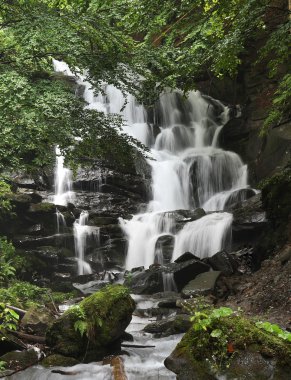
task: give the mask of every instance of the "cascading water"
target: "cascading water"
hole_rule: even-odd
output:
[[[78,264],[78,274],[80,275],[89,274],[93,272],[89,264],[85,260],[85,256],[87,244],[89,239],[94,239],[92,240],[96,243],[93,245],[98,246],[99,244],[99,228],[93,227],[87,225],[88,221],[89,215],[87,211],[82,211],[78,219],[75,221],[74,226],[75,251]]]
[[[246,194],[240,190],[247,189],[247,168],[235,153],[223,151],[217,147],[219,133],[228,118],[228,110],[220,103],[210,99],[206,100],[197,92],[191,92],[186,100],[178,92],[162,94],[156,114],[156,124],[160,126],[160,132],[155,139],[152,127],[148,124],[145,110],[132,96],[128,96],[127,103],[121,112],[125,101],[121,92],[112,86],[104,85],[104,93],[97,96],[83,78],[78,78],[79,83],[85,86],[84,97],[88,104],[87,107],[108,113],[120,113],[125,121],[124,131],[150,147],[153,160],[147,160],[152,170],[152,198],[145,213],[133,216],[131,220],[120,220],[121,225],[128,238],[128,252],[126,262],[126,269],[143,265],[147,267],[156,262],[163,265],[163,250],[159,238],[171,238],[174,242],[171,259],[174,260],[186,251],[190,251],[203,258],[211,255],[230,244],[232,215],[224,210],[227,204],[243,200]],[[144,348],[137,353],[134,346],[127,349],[130,355],[123,356],[128,379],[175,379],[175,375],[166,370],[163,364],[165,357],[169,355],[180,339],[180,334],[171,337],[154,340],[155,348]],[[87,225],[88,221],[88,212],[84,210],[74,224],[75,247],[79,274],[91,273],[90,265],[84,261],[88,244],[98,245],[99,229]],[[54,200],[56,204],[67,204],[71,198],[70,172],[64,168],[62,157],[58,156],[56,175],[56,194]],[[68,376],[75,379],[99,378],[104,379],[111,378],[110,368],[96,364],[74,366]],[[149,323],[149,319],[134,316],[127,330],[141,346],[152,346],[153,338],[143,331],[144,326]],[[195,221],[187,221],[182,229],[178,230],[175,221],[175,210],[190,210],[201,206],[208,214]],[[52,377],[51,370],[45,370],[39,367],[31,367],[22,375],[22,379],[48,379]],[[135,296],[139,310],[148,309],[159,302],[156,300],[149,301],[148,297]],[[164,291],[177,289],[172,273],[163,272]],[[55,61],[55,69],[71,76],[72,74],[65,63]],[[62,215],[57,213],[59,220],[59,232],[61,232]]]
[[[56,205],[61,205],[66,206],[69,202],[73,202],[74,198],[74,193],[72,189],[72,173],[70,169],[64,167],[64,157],[62,156],[58,147],[56,147],[56,158],[55,177],[54,181],[55,185],[55,193],[53,201]]]
[[[240,191],[247,188],[247,168],[237,154],[217,148],[219,133],[228,119],[228,108],[218,101],[203,96],[198,92],[191,92],[186,100],[179,91],[171,92],[167,91],[161,94],[154,121],[160,126],[160,133],[154,138],[152,126],[148,123],[145,108],[138,104],[132,95],[128,95],[126,101],[121,91],[111,85],[104,85],[102,94],[96,95],[90,84],[81,75],[77,82],[84,86],[84,99],[87,103],[87,108],[101,111],[107,114],[113,113],[120,114],[124,121],[123,131],[136,138],[151,148],[152,159],[147,161],[152,170],[152,199],[148,205],[146,213],[136,215],[130,220],[120,220],[121,225],[128,238],[128,252],[125,265],[127,270],[137,266],[150,266],[155,260],[163,261],[157,242],[160,236],[171,235],[176,239],[172,254],[173,260],[188,250],[200,257],[210,256],[230,244],[232,215],[226,212],[209,214],[197,221],[186,224],[182,230],[176,233],[173,217],[165,212],[179,210],[189,210],[201,207],[207,212],[223,211],[231,199],[233,202],[244,199],[245,193]],[[55,62],[55,69],[71,75],[69,68],[63,63]]]
[[[156,256],[162,261],[157,242],[160,237],[166,234],[175,235],[175,244],[173,249],[172,260],[174,260],[186,251],[190,251],[201,258],[211,256],[220,250],[229,246],[231,239],[231,231],[232,215],[226,212],[214,213],[207,215],[199,220],[186,224],[184,228],[176,234],[171,217],[166,211],[187,210],[201,207],[208,211],[223,211],[225,205],[231,197],[235,200],[242,200],[243,195],[239,190],[247,188],[247,168],[236,153],[220,150],[217,145],[220,130],[228,120],[228,109],[217,101],[204,99],[199,92],[191,92],[187,100],[178,92],[166,92],[161,95],[157,117],[161,131],[158,135],[151,150],[154,160],[148,161],[152,168],[152,199],[149,203],[147,212],[135,216],[130,220],[121,220],[121,224],[128,238],[128,252],[126,262],[127,269],[139,266],[147,267],[154,262]]]

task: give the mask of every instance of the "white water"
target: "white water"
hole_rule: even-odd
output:
[[[138,104],[133,96],[128,94],[126,100],[122,92],[113,86],[104,84],[102,94],[95,94],[89,83],[85,81],[85,77],[79,76],[78,83],[84,86],[84,98],[89,109],[94,109],[109,114],[113,113],[121,115],[124,121],[123,131],[136,138],[151,148],[151,154],[154,160],[147,160],[152,169],[152,199],[148,205],[146,213],[136,215],[130,220],[119,220],[128,240],[128,252],[125,265],[127,270],[140,265],[147,267],[153,263],[156,256],[162,264],[162,258],[158,251],[157,241],[159,237],[168,234],[175,235],[175,246],[173,250],[172,261],[188,250],[201,258],[210,256],[229,245],[232,218],[231,214],[224,212],[208,215],[197,221],[186,224],[182,231],[176,234],[171,216],[163,213],[180,209],[189,210],[201,207],[208,211],[223,211],[230,198],[233,202],[244,199],[244,193],[238,191],[247,188],[247,168],[236,153],[221,150],[218,146],[219,134],[228,119],[228,109],[216,100],[203,98],[199,92],[190,92],[186,100],[179,91],[161,93],[154,120],[161,130],[154,140],[152,127],[148,122],[145,108]],[[69,68],[64,63],[55,61],[55,70],[71,75]],[[82,249],[77,249],[81,253],[78,257],[82,257]]]
[[[165,359],[174,349],[179,341],[181,340],[182,334],[177,334],[164,338],[154,339],[152,335],[143,331],[143,328],[153,320],[154,318],[133,316],[132,320],[126,331],[134,336],[134,341],[126,343],[144,346],[156,346],[153,348],[131,348],[127,347],[123,349],[130,355],[122,355],[124,362],[124,366],[128,380],[172,380],[176,379],[176,375],[172,372],[166,369],[163,363]],[[10,380],[96,380],[113,380],[112,367],[102,365],[102,361],[88,364],[81,364],[71,367],[57,367],[45,368],[41,366],[35,366],[31,367],[26,370],[11,376]],[[159,300],[153,300],[148,297],[138,296],[132,295],[137,304],[138,309],[146,309],[156,307]],[[52,370],[59,370],[60,368],[62,371],[77,374],[64,375],[52,373]]]
[[[72,173],[70,169],[64,167],[64,157],[62,156],[58,147],[56,147],[56,158],[55,177],[54,181],[55,185],[55,194],[53,199],[53,203],[57,205],[61,205],[66,206],[69,202],[73,202],[74,198],[74,193],[72,189]]]
[[[85,260],[86,247],[87,247],[89,238],[94,240],[94,245],[98,247],[100,238],[99,237],[100,231],[98,227],[92,227],[87,225],[88,221],[89,215],[87,211],[82,211],[79,218],[75,221],[74,226],[74,230],[75,250],[78,266],[78,275],[91,274],[92,270],[89,264]]]
[[[165,212],[183,209],[189,210],[201,207],[208,211],[222,211],[229,198],[234,197],[233,201],[242,200],[243,195],[238,190],[247,188],[247,168],[237,154],[219,149],[218,144],[219,133],[228,119],[228,109],[218,102],[214,101],[220,109],[219,116],[215,110],[213,104],[209,104],[198,92],[190,92],[188,99],[184,99],[178,92],[171,93],[165,92],[161,95],[157,117],[161,130],[156,139],[151,151],[155,161],[148,161],[152,168],[152,199],[149,203],[146,213],[134,216],[131,220],[121,220],[121,225],[128,238],[129,243],[126,264],[127,269],[139,266],[147,267],[154,262],[154,258],[158,256],[161,263],[162,259],[156,243],[159,237],[168,234],[175,234],[175,240],[172,261],[188,250],[201,258],[210,256],[230,245],[232,215],[226,212],[214,213],[207,215],[199,220],[189,223],[176,235],[171,216]]]
[[[60,234],[60,233],[64,233],[67,227],[65,218],[63,214],[57,209],[56,212],[57,229],[57,233]]]

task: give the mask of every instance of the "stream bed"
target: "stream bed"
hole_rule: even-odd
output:
[[[133,336],[133,342],[125,342],[129,345],[156,346],[153,348],[124,348],[126,354],[122,355],[124,362],[124,366],[128,380],[142,379],[145,380],[172,380],[176,379],[176,375],[172,372],[166,369],[163,363],[166,357],[169,356],[181,338],[183,334],[178,334],[163,338],[154,338],[152,334],[146,333],[143,330],[146,325],[155,320],[155,317],[141,317],[133,315],[132,321],[125,331]],[[57,367],[45,368],[40,365],[31,367],[10,377],[5,378],[12,380],[70,380],[113,380],[112,369],[109,365],[105,365],[101,362],[95,362],[87,364],[81,364],[71,367]],[[158,301],[146,296],[138,296],[132,295],[135,301],[138,310],[150,309],[156,306]],[[60,370],[70,374],[61,374],[52,372]]]

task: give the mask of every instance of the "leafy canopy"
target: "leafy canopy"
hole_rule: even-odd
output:
[[[53,72],[52,58],[65,61],[76,74],[86,72],[86,78],[98,92],[105,82],[136,95],[139,100],[151,106],[164,87],[179,88],[185,91],[195,88],[195,82],[203,79],[227,76],[235,77],[254,41],[265,41],[255,60],[266,62],[271,77],[278,81],[282,80],[275,95],[273,107],[266,123],[266,128],[273,123],[279,123],[291,100],[290,75],[282,76],[280,72],[287,72],[290,61],[290,20],[286,1],[260,0],[111,0],[105,1],[98,0],[2,0],[0,12],[0,171],[25,168],[31,171],[45,167],[54,157],[53,147],[58,143],[71,162],[79,162],[84,155],[88,158],[98,157],[121,162],[124,168],[131,161],[134,150],[131,139],[118,131],[122,121],[91,110],[85,110],[83,101],[75,95],[74,82],[64,80]],[[81,143],[76,137],[85,138]]]
[[[78,1],[4,0],[0,10],[0,172],[6,169],[27,169],[31,171],[44,167],[54,159],[54,147],[57,143],[63,152],[72,153],[72,148],[76,146],[75,157],[92,155],[91,157],[105,157],[107,153],[116,160],[120,157],[128,159],[134,152],[133,146],[127,143],[133,140],[117,131],[121,124],[121,119],[106,116],[102,113],[85,109],[83,100],[75,96],[75,83],[57,75],[53,71],[52,58],[66,61],[75,72],[87,72],[88,79],[98,90],[103,82],[114,84],[123,91],[130,90],[134,75],[130,67],[130,52],[134,45],[133,40],[117,28],[110,25],[110,18],[106,12],[93,12],[85,7],[87,2]],[[77,137],[82,137],[83,141],[76,141]]]

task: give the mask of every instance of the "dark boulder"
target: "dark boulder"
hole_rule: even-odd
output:
[[[234,273],[236,269],[237,265],[236,261],[233,256],[229,254],[225,251],[222,251],[218,252],[214,255],[206,259],[206,262],[216,271],[220,271],[225,275],[230,275]]]
[[[164,280],[163,275],[171,274],[178,290],[181,291],[184,286],[190,281],[196,277],[200,273],[206,272],[211,268],[206,264],[199,260],[194,259],[185,262],[179,263],[173,263],[167,264],[163,266],[153,266],[149,269],[142,272],[138,272],[130,273],[127,277],[125,283],[130,288],[133,293],[138,294],[151,294],[163,291],[164,289]]]
[[[195,259],[196,260],[200,260],[199,258],[190,252],[185,252],[185,253],[178,257],[174,262],[176,263],[180,263]]]
[[[263,209],[261,199],[261,194],[258,194],[245,201],[240,205],[232,209],[233,214],[232,235],[232,249],[239,249],[248,245],[251,245],[258,241],[262,235],[268,224],[265,211]]]

